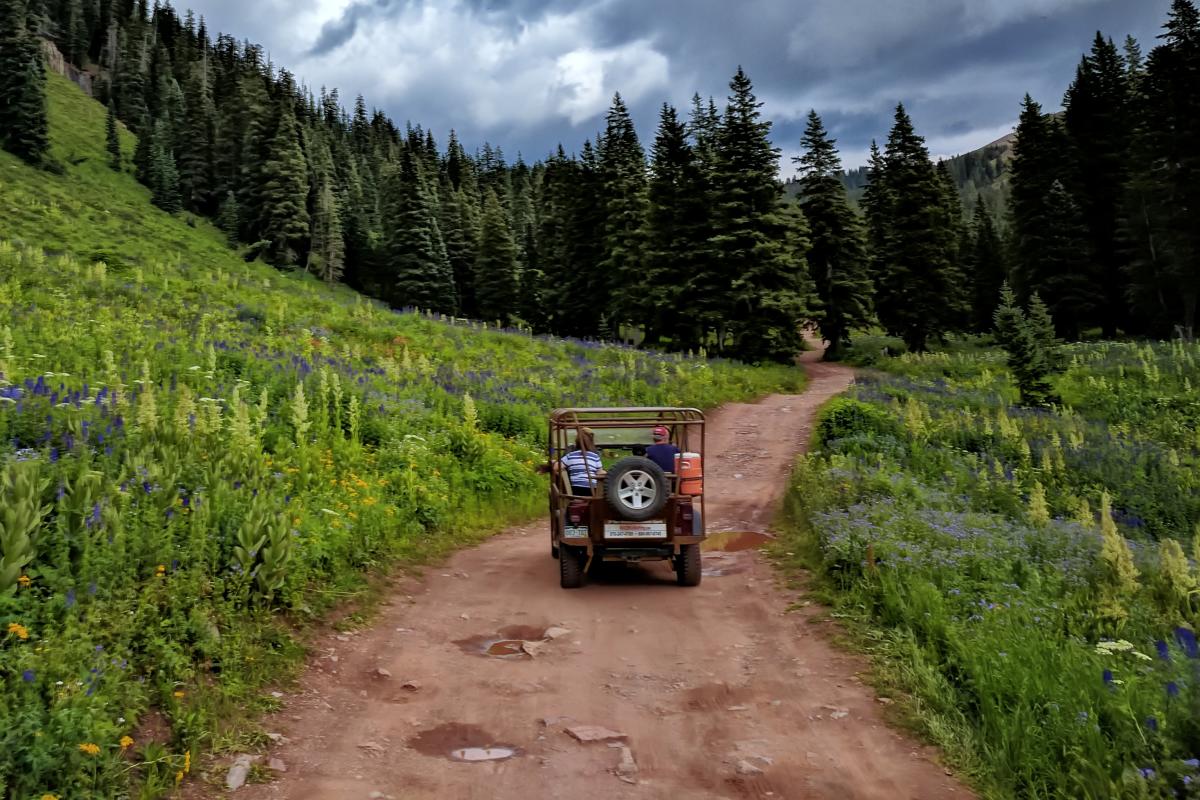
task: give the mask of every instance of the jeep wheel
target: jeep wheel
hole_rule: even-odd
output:
[[[605,494],[608,505],[619,518],[631,521],[646,521],[658,516],[666,506],[670,489],[665,473],[654,461],[643,457],[632,456],[621,459],[609,470],[605,479]]]
[[[696,544],[682,545],[680,554],[677,558],[675,566],[677,577],[677,583],[681,586],[693,587],[699,585],[702,579],[702,563],[700,547],[697,543]]]
[[[566,589],[579,588],[583,583],[584,578],[582,553],[577,549],[569,546],[559,546],[558,553],[560,568],[560,587]]]

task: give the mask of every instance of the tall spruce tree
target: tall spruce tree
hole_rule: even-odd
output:
[[[177,212],[182,208],[178,170],[171,148],[172,138],[167,120],[161,118],[156,124],[151,137],[149,163],[147,175],[147,184],[151,191],[152,203],[170,214]]]
[[[1150,53],[1140,85],[1138,109],[1140,121],[1133,148],[1133,176],[1125,202],[1124,233],[1131,246],[1131,295],[1136,307],[1155,333],[1162,335],[1175,334],[1190,338],[1196,334],[1200,304],[1200,226],[1196,225],[1195,210],[1200,207],[1200,99],[1195,88],[1200,82],[1200,14],[1192,0],[1174,0],[1161,38],[1163,42]]]
[[[810,113],[802,143],[803,155],[793,159],[800,173],[800,206],[809,224],[811,248],[807,255],[807,263],[819,303],[813,315],[828,346],[825,353],[825,360],[838,360],[853,328],[868,325],[872,320],[872,285],[862,227],[857,216],[849,207],[845,189],[840,179],[842,164],[833,139],[828,134],[819,115],[813,109]]]
[[[392,168],[384,178],[383,201],[384,239],[381,260],[382,279],[388,287],[387,297],[394,305],[453,314],[457,305],[452,270],[437,220],[437,205],[421,167],[422,157],[406,146],[402,151],[398,168]]]
[[[200,62],[195,65],[188,80],[184,113],[178,123],[182,136],[177,146],[180,169],[180,180],[185,208],[203,214],[211,214],[215,207],[214,201],[215,183],[213,172],[214,157],[213,142],[215,135],[215,111],[206,63]]]
[[[495,191],[489,187],[485,192],[481,233],[477,261],[475,267],[475,291],[480,317],[486,321],[498,321],[505,325],[511,322],[518,302],[518,249],[513,237],[509,221]]]
[[[643,263],[647,181],[645,155],[634,129],[633,121],[621,97],[616,94],[606,117],[606,130],[599,144],[599,174],[603,212],[603,257],[599,265],[607,284],[605,295],[593,298],[597,302],[606,303],[610,325],[638,321],[645,318],[650,293],[646,284]]]
[[[0,143],[6,149],[30,163],[37,164],[42,162],[49,148],[44,60],[41,43],[29,30],[24,0],[0,0]]]
[[[696,154],[687,139],[687,130],[673,106],[665,103],[660,112],[659,125],[653,147],[649,178],[644,263],[647,302],[643,303],[641,319],[646,333],[645,344],[658,344],[665,335],[680,349],[700,347],[700,338],[689,311],[695,288],[691,281],[703,271],[707,246],[709,218],[707,207],[708,197]]]
[[[971,326],[974,331],[982,333],[992,329],[994,310],[999,300],[1001,287],[1008,282],[1008,269],[1003,240],[998,231],[995,223],[984,202],[980,201],[976,206],[971,228],[970,247],[965,256],[966,269],[971,276],[972,306]]]
[[[308,172],[300,142],[300,136],[290,91],[277,102],[277,123],[260,176],[261,224],[261,237],[266,243],[265,257],[274,265],[289,267],[301,264],[310,238],[310,220],[307,208],[308,184]]]
[[[439,223],[454,281],[457,306],[456,313],[474,317],[478,311],[475,300],[474,271],[479,233],[473,229],[465,212],[461,190],[455,188],[448,172],[442,171],[439,177]]]
[[[884,153],[881,180],[884,185],[883,199],[887,205],[873,211],[881,228],[883,253],[877,253],[876,306],[880,321],[889,332],[902,338],[909,349],[917,352],[924,351],[931,340],[955,328],[960,310],[946,299],[957,295],[954,259],[958,240],[954,217],[947,205],[944,184],[931,161],[923,138],[917,135],[903,105],[899,105]]]
[[[1099,323],[1109,339],[1127,323],[1127,252],[1119,240],[1119,223],[1122,198],[1128,178],[1129,154],[1132,137],[1131,91],[1127,65],[1113,42],[1097,33],[1091,52],[1083,57],[1075,78],[1064,99],[1066,131],[1070,145],[1071,168],[1067,177],[1067,185],[1078,202],[1088,231],[1087,244],[1093,281],[1102,297],[1090,322]]]
[[[308,269],[327,283],[334,283],[341,278],[345,264],[345,253],[340,204],[335,194],[331,179],[327,175],[322,181],[315,201],[311,224],[311,243],[308,259]]]
[[[106,147],[109,157],[109,163],[112,169],[120,172],[123,168],[123,162],[121,145],[118,130],[118,125],[114,103],[110,100],[107,107],[106,128]]]
[[[714,219],[712,243],[720,264],[732,277],[724,315],[716,320],[719,350],[731,343],[734,354],[749,361],[772,360],[788,361],[803,349],[801,326],[806,314],[803,220],[789,216],[784,207],[782,187],[777,178],[778,153],[769,140],[771,122],[764,120],[750,80],[740,66],[729,84],[731,92],[718,137],[714,183]]]

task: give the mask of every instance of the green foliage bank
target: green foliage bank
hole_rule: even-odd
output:
[[[1065,371],[1047,387],[1065,403],[1049,410],[1018,407],[1019,388],[999,351],[937,353],[891,360],[828,408],[818,426],[815,452],[800,464],[788,503],[792,532],[786,549],[815,571],[838,614],[853,620],[861,645],[876,657],[883,690],[910,695],[913,720],[992,797],[1151,798],[1200,797],[1200,650],[1195,633],[1200,623],[1200,407],[1193,387],[1200,378],[1200,349],[1195,345],[1101,345],[1061,347]]]

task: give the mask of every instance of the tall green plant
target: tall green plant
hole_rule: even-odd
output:
[[[41,496],[49,481],[40,477],[40,466],[36,461],[14,462],[8,464],[0,474],[0,597],[9,596],[14,592],[25,567],[33,561],[36,555],[37,529],[50,508],[41,504]]]

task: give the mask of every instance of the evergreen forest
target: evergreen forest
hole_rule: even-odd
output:
[[[864,169],[846,173],[818,114],[812,113],[793,174],[780,175],[778,149],[749,76],[738,67],[724,101],[697,96],[684,112],[664,103],[653,137],[640,136],[619,93],[598,136],[530,163],[487,142],[471,150],[450,130],[443,141],[417,123],[400,127],[360,96],[345,104],[336,89],[311,90],[265,57],[261,47],[208,31],[204,20],[146,0],[0,0],[0,135],[7,150],[53,171],[47,155],[44,42],[52,42],[69,63],[93,76],[94,94],[107,108],[111,168],[135,173],[161,209],[213,219],[247,257],[343,283],[389,304],[564,336],[628,341],[668,350],[713,352],[749,361],[788,360],[802,347],[800,326],[815,322],[837,358],[853,328],[877,324],[918,352],[951,333],[990,331],[1002,284],[1011,284],[1019,301],[1044,299],[1061,337],[1194,334],[1200,288],[1200,226],[1194,224],[1200,153],[1200,15],[1193,0],[1175,0],[1153,49],[1097,33],[1056,113],[1026,95],[1014,140],[936,165],[903,104]],[[116,145],[119,126],[138,136],[131,159]]]

